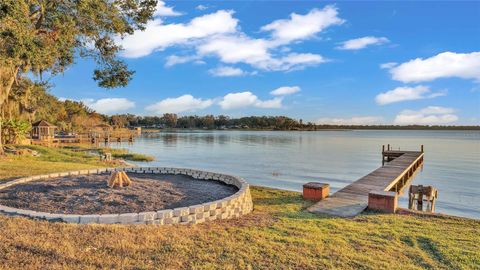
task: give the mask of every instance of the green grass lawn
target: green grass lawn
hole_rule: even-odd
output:
[[[105,164],[100,162],[99,158],[84,152],[75,152],[69,149],[55,148],[49,148],[41,146],[35,146],[17,146],[20,148],[27,148],[38,152],[40,156],[36,157],[25,155],[7,155],[7,157],[0,157],[0,181],[4,180],[8,180],[15,177],[19,177],[31,175],[73,170],[89,169],[108,166]]]
[[[140,161],[147,162],[154,161],[154,157],[143,154],[134,153],[130,153],[127,149],[121,149],[105,148],[102,148],[98,149],[99,153],[104,153],[108,152],[112,154],[112,157],[117,158],[119,158],[132,161]]]
[[[254,212],[239,219],[218,221],[195,225],[157,226],[109,225],[74,225],[0,216],[0,269],[42,269],[47,268],[62,269],[68,268],[85,269],[99,268],[114,269],[423,269],[480,269],[480,222],[463,218],[366,213],[352,219],[334,218],[306,213],[302,210],[308,206],[299,193],[258,187],[253,187]],[[23,170],[18,161],[7,161],[16,166],[13,170],[0,159],[0,179],[27,174],[24,169],[33,174],[64,170],[78,166],[99,166],[94,161],[85,156],[86,161],[79,164],[75,159],[61,162],[38,160],[27,158]]]

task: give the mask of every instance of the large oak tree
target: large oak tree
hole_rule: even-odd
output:
[[[98,68],[94,71],[93,78],[101,87],[112,88],[126,86],[131,79],[133,74],[117,56],[121,48],[114,42],[115,38],[131,34],[136,30],[143,29],[155,10],[157,0],[0,0],[0,107],[4,105],[14,84],[19,82],[24,75],[31,74],[40,75],[45,72],[54,75],[62,72],[73,63],[76,57],[90,57],[98,64]],[[0,137],[0,153],[3,151]]]

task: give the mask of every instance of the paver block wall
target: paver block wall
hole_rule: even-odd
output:
[[[28,210],[18,209],[0,205],[0,214],[6,214],[12,216],[23,216],[38,219],[43,219],[51,221],[60,221],[68,223],[85,224],[150,224],[157,225],[180,224],[196,224],[219,219],[225,219],[236,218],[253,211],[253,205],[248,183],[244,179],[234,176],[223,174],[183,168],[153,167],[147,167],[133,168],[130,167],[126,168],[111,168],[88,170],[84,170],[19,178],[2,184],[0,184],[0,190],[18,184],[41,179],[48,179],[67,176],[94,174],[108,174],[114,171],[123,171],[135,173],[174,174],[181,174],[190,176],[196,179],[211,180],[221,181],[223,183],[236,186],[239,190],[234,194],[230,196],[219,200],[191,206],[172,209],[161,209],[155,212],[130,213],[99,215],[84,215],[64,214],[46,213]]]

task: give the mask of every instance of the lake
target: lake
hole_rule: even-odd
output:
[[[113,147],[127,148],[134,152],[155,156],[156,161],[149,163],[137,163],[146,166],[165,166],[195,168],[232,174],[244,177],[250,184],[297,191],[301,191],[304,183],[312,181],[329,183],[332,193],[381,166],[381,146],[391,144],[394,149],[419,150],[422,143],[425,148],[425,161],[423,169],[415,177],[413,184],[432,185],[440,191],[435,212],[480,219],[480,131],[438,131],[374,130],[334,131],[317,131],[313,132],[291,131],[232,131],[190,131],[164,132],[145,134],[140,137],[132,144],[112,144]],[[408,193],[400,199],[400,207],[407,207]]]

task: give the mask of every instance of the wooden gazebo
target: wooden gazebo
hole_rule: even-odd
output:
[[[46,140],[54,138],[55,134],[55,131],[58,127],[44,120],[40,120],[32,124],[31,138],[33,139],[42,140]]]

